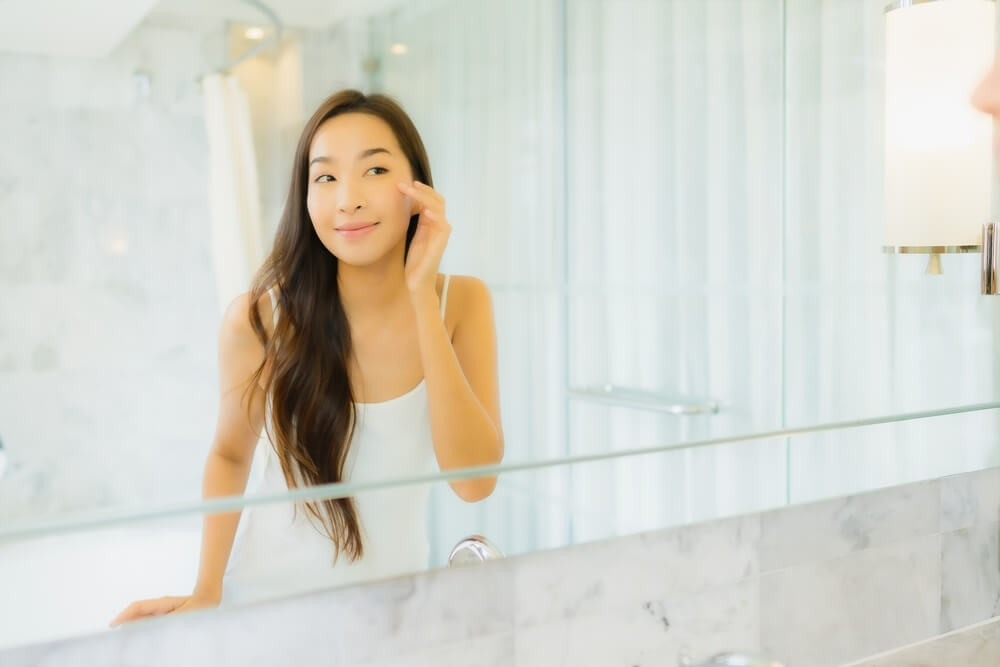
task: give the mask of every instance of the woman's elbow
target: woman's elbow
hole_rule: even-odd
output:
[[[493,492],[497,483],[497,476],[488,477],[450,482],[450,486],[459,498],[466,502],[471,503],[480,501],[490,496]]]
[[[454,492],[463,500],[470,503],[482,500],[490,496],[497,486],[498,476],[479,477],[481,478],[456,480],[449,483]],[[502,437],[498,437],[493,448],[489,453],[481,454],[484,458],[478,465],[498,465],[502,462],[504,447]]]

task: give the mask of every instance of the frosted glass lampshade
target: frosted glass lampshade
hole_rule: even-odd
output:
[[[974,109],[969,101],[973,89],[991,65],[995,49],[995,3],[991,0],[938,0],[910,2],[902,0],[886,9],[885,97],[885,250],[908,252],[965,252],[981,244],[982,225],[989,219],[992,182],[991,136],[993,127],[989,117]]]

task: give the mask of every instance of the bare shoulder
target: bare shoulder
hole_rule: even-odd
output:
[[[452,324],[452,331],[470,319],[481,319],[484,313],[491,317],[492,311],[492,296],[486,283],[477,277],[466,275],[452,275],[450,279],[446,311],[446,320]]]
[[[220,335],[223,340],[228,340],[233,343],[246,343],[251,341],[260,342],[250,323],[250,310],[251,306],[250,293],[245,292],[233,299],[228,305],[223,315],[220,330]],[[257,301],[257,305],[263,325],[269,335],[273,333],[273,317],[272,306],[269,294],[265,292]]]

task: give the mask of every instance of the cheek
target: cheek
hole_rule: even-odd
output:
[[[413,201],[408,195],[401,195],[398,201],[398,207],[404,217],[408,220],[412,213]]]
[[[399,192],[399,206],[408,220],[413,215],[419,212],[418,207],[419,207],[418,202],[408,195]]]
[[[399,191],[399,190],[394,184],[392,189],[385,192],[381,200],[394,216],[402,218],[404,222],[408,222],[413,204],[413,200],[408,196]]]
[[[307,210],[314,225],[318,222],[321,222],[327,215],[328,206],[324,198],[317,193],[315,189],[310,189],[307,193],[306,204]]]

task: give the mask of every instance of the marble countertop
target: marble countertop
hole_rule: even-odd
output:
[[[843,667],[949,667],[961,665],[963,667],[994,667],[1000,664],[1000,618],[994,618],[987,621],[963,628],[914,644],[866,658],[850,664]]]

